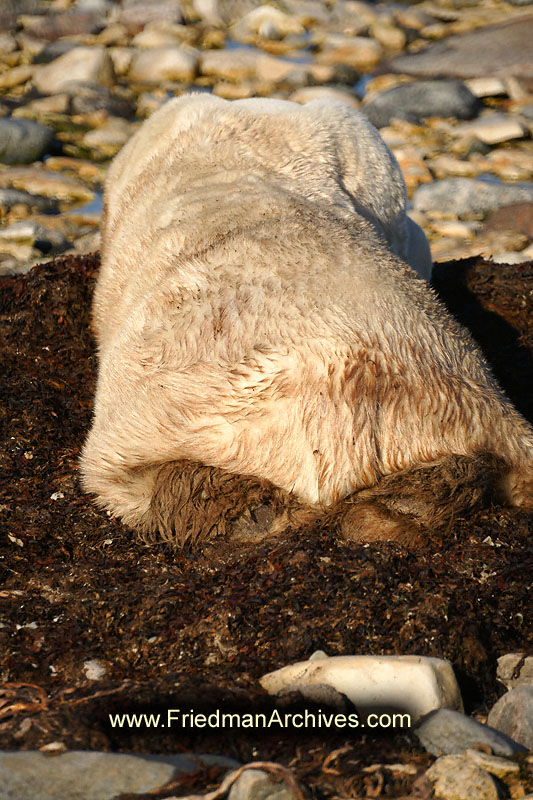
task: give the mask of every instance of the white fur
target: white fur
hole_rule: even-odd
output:
[[[471,339],[445,312],[426,285],[396,254],[429,278],[431,265],[425,234],[405,215],[405,186],[398,165],[375,129],[358,113],[338,101],[318,100],[305,106],[274,100],[225,101],[205,94],[174,99],[151,117],[115,159],[106,181],[102,268],[95,296],[94,317],[100,360],[93,426],[84,449],[81,466],[86,488],[98,495],[99,502],[134,526],[146,522],[157,464],[184,459],[266,479],[312,504],[326,505],[393,472],[452,453],[467,454],[488,448],[517,465],[531,462],[532,432],[503,396]]]

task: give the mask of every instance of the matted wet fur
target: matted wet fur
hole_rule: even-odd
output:
[[[142,532],[147,542],[163,538],[170,543],[183,547],[220,536],[228,536],[237,540],[259,539],[266,535],[279,533],[289,528],[295,530],[316,523],[327,524],[339,532],[343,538],[354,541],[391,540],[411,547],[421,544],[430,536],[441,535],[449,531],[455,519],[490,502],[504,499],[502,477],[506,472],[506,465],[490,453],[470,456],[451,455],[431,464],[426,464],[382,478],[376,487],[358,492],[328,508],[321,509],[303,504],[294,496],[266,481],[187,461],[166,463],[158,468],[151,500],[150,516]]]
[[[405,184],[392,154],[366,119],[341,103],[318,101],[303,107],[281,101],[253,100],[231,103],[210,96],[186,96],[170,102],[141,127],[112,164],[106,183],[102,265],[95,294],[93,320],[100,354],[94,421],[81,458],[82,480],[99,504],[148,537],[158,535],[181,544],[220,534],[258,534],[329,518],[346,537],[414,541],[426,530],[446,530],[457,516],[478,505],[489,493],[513,505],[530,507],[533,502],[533,430],[502,393],[472,336],[451,317],[421,276],[430,274],[425,235],[405,217]]]

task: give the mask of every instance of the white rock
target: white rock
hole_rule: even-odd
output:
[[[462,700],[451,663],[442,659],[411,655],[401,656],[340,656],[310,660],[293,664],[263,676],[259,682],[271,694],[278,694],[282,691],[298,690],[301,685],[322,684],[331,686],[338,692],[347,696],[356,707],[373,708],[400,708],[410,712],[413,723],[429,711],[440,708],[462,709]]]
[[[129,71],[128,76],[131,81],[143,83],[157,83],[161,81],[192,81],[196,74],[198,62],[198,53],[191,48],[186,48],[175,45],[165,45],[138,52],[133,58]]]
[[[280,10],[268,5],[263,5],[250,11],[247,15],[243,17],[239,24],[239,28],[242,27],[253,33],[258,34],[267,38],[282,38],[287,35],[304,33],[304,29],[299,20],[293,16],[287,14]]]
[[[38,91],[44,94],[56,94],[68,88],[69,84],[76,82],[96,83],[109,86],[113,84],[114,77],[112,60],[103,46],[78,46],[48,63],[37,68],[33,77],[33,84]]]
[[[525,129],[517,118],[504,114],[495,113],[489,114],[473,122],[462,124],[454,128],[453,133],[459,136],[474,136],[481,141],[487,144],[495,144],[508,141],[512,139],[523,138],[526,134]]]
[[[84,663],[83,668],[86,676],[88,680],[100,680],[106,673],[106,668],[96,660],[90,660]]]
[[[434,797],[443,800],[498,800],[498,791],[496,785],[491,777],[486,771],[462,756],[458,755],[450,755],[439,758],[425,774],[434,784]]]
[[[255,77],[257,64],[258,60],[261,56],[261,52],[257,50],[241,48],[237,50],[212,50],[202,53],[201,58],[201,72],[205,75],[214,75],[232,81],[240,81],[248,78]]]
[[[505,83],[500,78],[494,77],[479,77],[466,80],[465,83],[469,90],[477,97],[490,97],[504,95],[507,93]]]
[[[289,100],[303,104],[316,99],[321,99],[326,97],[342,101],[358,110],[360,106],[360,103],[356,96],[348,90],[327,86],[308,86],[299,89],[292,93]]]

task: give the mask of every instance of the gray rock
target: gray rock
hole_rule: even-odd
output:
[[[498,700],[489,713],[488,722],[491,726],[511,737],[528,749],[533,749],[533,686],[523,685],[509,691]]]
[[[214,764],[230,767],[239,766],[233,760],[215,756],[184,756],[180,755],[164,756],[137,755],[76,751],[67,752],[53,757],[34,751],[0,752],[0,785],[2,789],[1,800],[19,800],[30,797],[34,800],[111,800],[123,794],[155,792],[184,772],[192,772],[201,766]]]
[[[487,772],[469,760],[457,755],[450,755],[438,759],[426,773],[427,777],[434,783],[434,790],[435,796],[444,800],[498,800],[499,795],[495,782]]]
[[[73,49],[77,46],[76,42],[66,39],[60,39],[46,45],[33,59],[33,63],[38,64],[47,64],[63,55]]]
[[[529,78],[533,77],[533,50],[530,45],[533,34],[533,14],[515,19],[510,22],[484,28],[468,33],[448,37],[417,53],[399,56],[390,62],[389,66],[393,71],[418,76],[442,76],[463,78],[484,77],[488,75],[505,77],[510,76]]]
[[[232,786],[229,795],[228,800],[266,800],[267,797],[271,800],[294,800],[295,796],[285,783],[274,782],[269,774],[263,770],[255,769],[246,769],[239,777]]]
[[[7,164],[28,164],[41,159],[47,152],[54,138],[54,131],[50,128],[33,121],[22,118],[5,117],[0,119],[0,162]]]
[[[53,198],[44,197],[40,195],[33,195],[29,193],[15,189],[9,188],[0,188],[0,208],[4,211],[9,211],[14,205],[22,205],[35,210],[47,212],[57,210],[58,204]]]
[[[509,653],[497,659],[497,678],[509,690],[521,685],[533,686],[533,656],[526,656],[522,653]],[[533,240],[533,204],[519,204],[505,208],[496,213],[486,222],[485,229],[491,224],[497,223],[495,229],[514,230],[524,233]],[[498,219],[497,214],[502,214],[503,219]],[[501,222],[500,227],[497,226]]]
[[[71,96],[71,113],[80,114],[88,113],[99,110],[106,110],[111,116],[125,117],[133,116],[134,110],[132,104],[126,100],[115,95],[111,91],[105,87],[92,83],[77,82],[71,84],[67,87],[68,92]]]
[[[462,119],[471,119],[478,113],[482,105],[480,101],[460,80],[438,80],[418,81],[408,84],[401,85],[377,95],[361,107],[361,111],[369,118],[373,125],[379,128],[389,124],[394,117],[416,122],[428,116],[451,117]]]
[[[487,180],[464,178],[447,178],[420,186],[416,191],[413,197],[413,205],[415,210],[425,212],[433,210],[454,214],[460,217],[472,214],[480,214],[485,215],[497,208],[515,203],[533,202],[533,183],[525,183],[505,184],[495,180]]]
[[[478,744],[488,745],[496,755],[509,756],[526,751],[526,748],[503,733],[479,722],[457,711],[449,709],[439,709],[428,714],[414,727],[414,732],[422,745],[427,751],[436,756],[462,753],[468,748],[473,748]]]

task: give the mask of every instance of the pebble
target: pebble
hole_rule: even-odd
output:
[[[44,254],[57,254],[65,251],[69,245],[67,241],[60,233],[46,228],[34,221],[30,220],[22,220],[14,223],[6,227],[0,229],[0,248],[5,251],[5,247],[12,243],[22,246],[26,245],[31,248],[35,248]]]
[[[178,81],[191,82],[196,74],[199,61],[199,54],[191,48],[184,48],[174,44],[155,47],[148,50],[139,50],[133,57],[128,73],[128,78],[132,81],[139,83],[158,83],[166,81]]]
[[[499,778],[504,779],[510,776],[517,775],[520,771],[520,766],[516,762],[500,757],[488,754],[479,750],[467,749],[464,754],[468,759],[472,761],[487,772]]]
[[[389,125],[393,118],[400,118],[417,123],[430,116],[453,117],[460,119],[470,119],[478,113],[481,106],[480,102],[460,80],[439,80],[417,81],[401,85],[372,97],[361,109],[375,126],[379,128]]]
[[[134,133],[135,129],[134,125],[121,118],[111,117],[102,125],[84,135],[82,142],[86,147],[99,151],[100,155],[107,157],[111,157],[115,155]]]
[[[25,83],[31,79],[35,71],[35,67],[30,65],[21,65],[8,70],[0,75],[0,90],[4,90],[11,89]]]
[[[356,109],[360,109],[360,103],[355,94],[346,89],[332,86],[310,86],[304,87],[297,90],[290,95],[289,100],[303,104],[316,99],[329,98],[341,101],[351,106]]]
[[[55,198],[59,200],[89,201],[94,198],[94,193],[89,187],[77,180],[68,176],[55,173],[40,167],[11,167],[0,171],[0,188],[11,187],[25,191],[31,194]]]
[[[414,722],[433,709],[444,707],[453,708],[462,708],[462,699],[451,664],[445,660],[420,656],[370,656],[338,656],[312,659],[285,667],[262,677],[259,683],[271,694],[277,694],[283,691],[299,690],[302,686],[321,684],[333,687],[338,692],[347,696],[357,708],[399,708],[411,714],[411,721]]]
[[[326,40],[324,48],[317,58],[319,63],[328,64],[341,64],[358,71],[367,71],[376,66],[382,58],[383,52],[382,46],[375,39],[359,36],[347,36],[337,34],[329,36]]]
[[[30,194],[26,192],[15,189],[0,189],[0,212],[6,213],[15,206],[25,206],[28,210],[31,209],[48,212],[57,210],[57,202],[52,199],[38,195]]]
[[[488,724],[509,736],[529,750],[533,750],[533,686],[523,685],[509,691],[500,698],[492,708],[488,716]]]
[[[90,660],[85,662],[83,666],[83,670],[87,679],[92,681],[96,681],[101,679],[106,673],[106,668],[99,662],[95,660]]]
[[[525,127],[516,116],[499,113],[490,113],[472,123],[464,124],[455,127],[454,131],[455,135],[462,136],[473,136],[485,143],[491,145],[497,144],[515,139],[523,138],[528,133]]]
[[[524,752],[526,748],[503,733],[455,710],[447,708],[442,708],[431,712],[420,721],[413,732],[426,750],[436,756],[461,753],[468,748],[474,748],[478,745],[486,745],[491,748],[494,754],[502,756],[512,756],[520,752]]]
[[[517,687],[521,685],[533,686],[533,656],[527,656],[523,653],[511,653],[501,656],[497,661],[497,678],[509,690]],[[532,217],[526,232],[533,239],[533,231],[531,227],[533,224],[533,206],[529,211]],[[520,212],[516,212],[510,207],[508,211],[514,215],[520,216]],[[502,208],[502,213],[506,210]]]
[[[76,82],[76,92],[72,96],[70,102],[70,109],[73,114],[86,114],[95,111],[104,110],[113,116],[124,117],[130,117],[133,113],[133,107],[132,103],[125,99],[114,95],[108,88],[91,83],[86,83]],[[60,98],[65,95],[59,95]]]
[[[0,783],[5,798],[32,798],[36,800],[72,800],[78,798],[85,800],[114,800],[122,794],[133,794],[158,793],[164,786],[184,773],[196,771],[200,765],[218,765],[233,768],[239,765],[232,759],[208,755],[164,755],[160,756],[105,753],[90,751],[69,751],[52,757],[37,751],[0,752]]]
[[[54,138],[54,131],[50,128],[28,119],[4,117],[0,119],[0,162],[6,164],[28,164],[41,159],[47,153]]]
[[[92,47],[80,46],[72,49],[48,64],[40,66],[36,69],[33,78],[33,83],[36,89],[43,94],[56,94],[67,90],[73,82],[93,83],[111,86],[114,80],[113,65],[110,57],[104,47],[100,46]]]
[[[201,54],[200,59],[200,69],[202,74],[208,76],[212,75],[227,80],[237,82],[255,77],[258,61],[261,56],[261,51],[249,48],[240,48],[237,50],[217,50],[207,51]]]
[[[515,232],[526,236],[529,240],[533,240],[533,203],[517,203],[499,208],[490,215],[483,226],[483,232],[496,234],[506,232]],[[501,677],[504,673],[500,673],[501,668],[506,671],[507,680],[505,684],[508,689],[521,683],[528,683],[533,686],[533,657],[528,657],[520,670],[520,677],[513,680],[512,676],[515,668],[521,661],[521,655],[509,654],[498,659],[498,678],[504,682]]]
[[[445,178],[419,187],[413,197],[413,205],[415,210],[426,212],[434,209],[460,217],[472,215],[485,215],[497,208],[516,202],[533,202],[533,183],[505,184],[500,182],[466,178]]]
[[[126,0],[122,7],[117,20],[127,29],[130,34],[134,34],[143,30],[145,26],[151,22],[164,20],[171,23],[175,22],[179,23],[183,22],[182,9],[180,0]]]
[[[498,800],[499,796],[497,787],[494,781],[486,771],[462,756],[454,755],[440,757],[425,774],[433,783],[434,797],[443,800]]]
[[[268,800],[297,800],[297,796],[288,786],[285,782],[280,782],[274,781],[269,773],[259,769],[246,769],[232,785],[228,796],[228,800]]]

